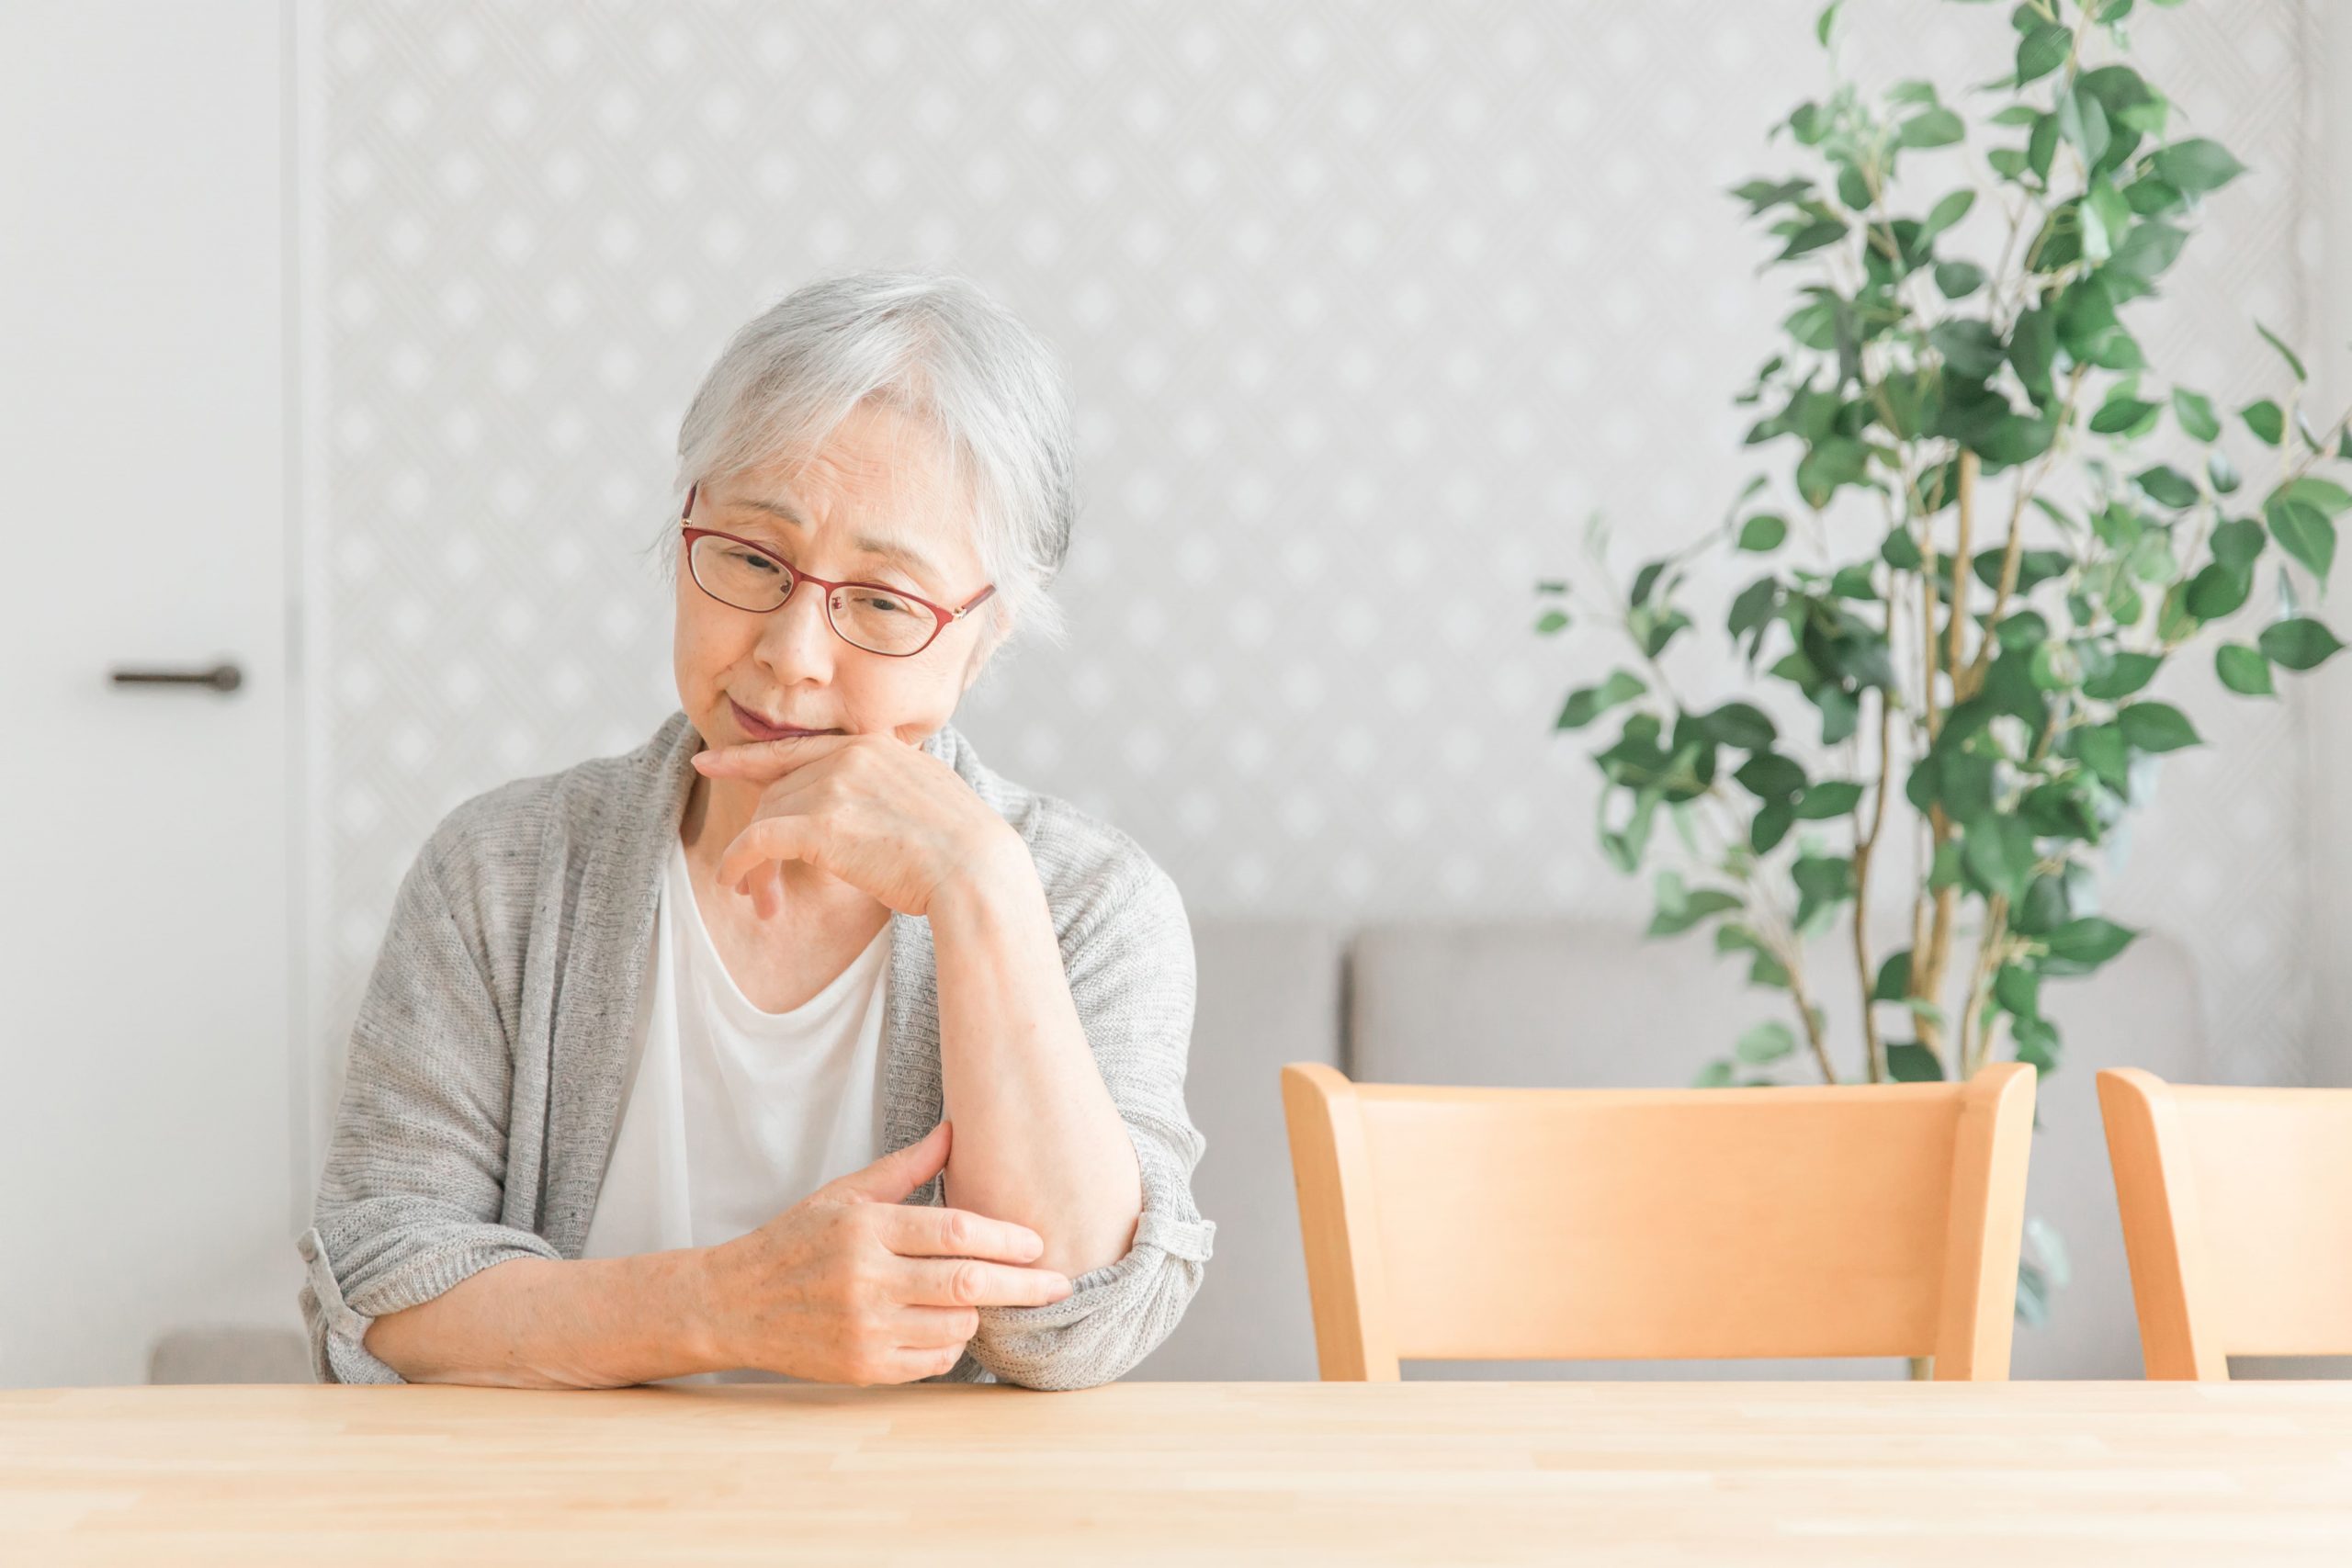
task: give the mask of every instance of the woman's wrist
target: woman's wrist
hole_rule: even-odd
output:
[[[968,855],[960,866],[933,890],[926,914],[935,930],[975,919],[1000,920],[1012,912],[1045,908],[1043,888],[1027,845],[1008,824]]]
[[[734,1348],[734,1335],[726,1304],[736,1297],[729,1282],[733,1269],[735,1243],[720,1243],[682,1252],[677,1323],[682,1350],[702,1371],[728,1370],[745,1364]]]

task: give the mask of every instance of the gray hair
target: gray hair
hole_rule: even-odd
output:
[[[972,505],[978,555],[997,591],[988,603],[984,656],[1018,629],[1058,644],[1066,626],[1047,591],[1066,558],[1076,511],[1074,447],[1068,383],[1057,357],[1046,344],[971,281],[956,276],[915,271],[867,270],[820,279],[796,289],[738,331],[706,376],[682,423],[675,475],[676,505],[657,543],[666,570],[675,572],[675,518],[690,488],[777,461],[806,463],[853,410],[869,399],[882,400],[933,430],[954,486]]]

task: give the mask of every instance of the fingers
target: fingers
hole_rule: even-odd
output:
[[[881,1237],[890,1251],[903,1257],[967,1258],[1013,1264],[1032,1264],[1044,1253],[1044,1239],[1029,1227],[951,1207],[900,1207],[882,1220]]]
[[[812,761],[857,741],[858,736],[826,734],[732,744],[696,751],[690,761],[706,777],[733,777],[772,780]]]
[[[753,901],[755,916],[763,920],[772,919],[782,911],[785,902],[783,881],[783,863],[770,860],[754,868],[738,890],[746,891]]]
[[[926,1348],[902,1348],[892,1353],[887,1364],[885,1381],[892,1382],[910,1382],[947,1373],[961,1359],[965,1348],[959,1344]]]
[[[835,1201],[861,1200],[897,1205],[944,1168],[952,1137],[949,1122],[942,1121],[917,1142],[887,1155],[859,1170],[849,1173],[822,1187],[812,1198],[830,1198]]]
[[[959,1350],[977,1334],[978,1323],[978,1309],[968,1306],[943,1307],[923,1305],[901,1307],[893,1330],[903,1350],[927,1351],[949,1348]]]
[[[717,874],[721,885],[739,883],[763,863],[803,858],[803,852],[817,831],[812,818],[799,816],[758,818],[729,843],[719,859]]]
[[[1071,1294],[1071,1281],[1058,1272],[967,1258],[901,1258],[899,1281],[890,1290],[896,1300],[907,1305],[1022,1307],[1049,1304]]]

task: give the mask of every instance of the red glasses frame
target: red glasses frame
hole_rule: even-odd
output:
[[[770,544],[691,525],[691,514],[699,486],[691,487],[681,523],[689,574],[698,588],[716,602],[752,614],[770,614],[782,609],[803,581],[817,584],[825,593],[825,618],[828,628],[849,646],[879,657],[910,658],[923,652],[947,626],[956,623],[996,592],[995,585],[990,583],[961,606],[951,610],[895,585],[870,581],[830,581],[805,572],[781,558]],[[934,616],[935,624],[931,635],[917,648],[900,654],[870,649],[847,637],[833,622],[830,596],[835,589],[866,586],[921,605]],[[775,559],[788,575],[788,585],[783,598],[767,611],[751,610],[722,598],[704,585],[693,566],[693,547],[698,536],[718,536],[758,551]]]

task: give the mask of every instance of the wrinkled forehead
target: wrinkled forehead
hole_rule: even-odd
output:
[[[751,468],[710,479],[698,488],[697,518],[707,525],[776,538],[787,545],[847,550],[867,559],[893,561],[934,588],[947,590],[976,585],[981,574],[981,555],[970,488],[945,443],[924,422],[893,408],[861,405],[810,450],[778,449]]]

